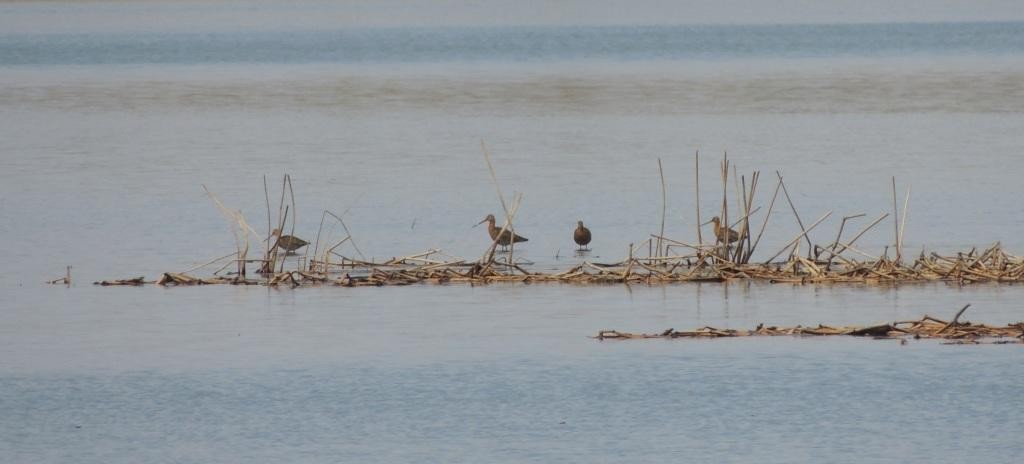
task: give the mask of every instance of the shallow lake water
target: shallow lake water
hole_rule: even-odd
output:
[[[832,240],[842,216],[865,213],[855,229],[892,210],[892,176],[896,177],[900,208],[910,187],[905,249],[950,252],[1002,243],[1010,253],[1023,253],[1024,139],[1024,23],[740,25],[593,25],[559,21],[533,26],[355,27],[351,17],[335,26],[322,18],[351,11],[317,1],[290,8],[269,2],[0,3],[0,234],[8,245],[0,278],[0,462],[551,462],[685,458],[719,462],[1010,462],[1023,452],[1021,345],[952,346],[933,341],[791,338],[599,341],[589,338],[602,329],[645,332],[713,326],[741,330],[766,325],[867,324],[931,316],[947,319],[969,302],[966,319],[998,325],[1023,320],[1019,285],[800,286],[746,282],[658,286],[488,285],[272,289],[262,287],[102,288],[90,282],[184,270],[235,250],[230,228],[203,191],[203,184],[265,234],[264,175],[276,207],[282,174],[292,174],[297,202],[297,236],[314,237],[324,208],[343,215],[362,253],[377,260],[438,248],[455,257],[476,258],[488,246],[486,233],[472,225],[501,208],[480,149],[487,143],[504,195],[524,194],[515,229],[531,239],[515,251],[539,269],[569,268],[580,260],[569,237],[580,218],[595,232],[588,259],[615,262],[661,227],[660,157],[668,191],[666,235],[695,242],[694,152],[699,151],[703,218],[716,214],[722,189],[717,167],[724,151],[744,175],[761,170],[758,204],[766,207],[779,170],[804,223],[834,212],[811,236],[818,243]],[[790,209],[775,205],[758,256],[768,258],[799,231]],[[878,255],[894,242],[891,217],[858,241],[864,251]],[[73,265],[71,287],[42,284],[61,275]],[[266,19],[276,13],[301,20],[286,26]],[[226,28],[216,20],[234,13],[240,21]],[[381,17],[389,6],[363,7]]]

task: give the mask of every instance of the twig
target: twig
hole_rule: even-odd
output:
[[[895,262],[900,262],[899,237],[899,213],[897,203],[896,190],[895,177],[892,175],[892,193],[894,213],[894,245],[896,248]]]
[[[341,215],[337,215],[332,212],[326,209],[325,212],[336,219],[342,226],[345,230],[347,235],[351,239],[353,247],[362,260],[366,260],[366,258],[361,251],[357,245],[353,235],[345,222],[342,218]],[[341,214],[344,215],[344,213]]]
[[[661,183],[662,202],[661,223],[659,236],[664,236],[667,204],[666,196],[667,198],[666,188],[662,164],[660,156],[657,161],[658,161],[659,174]],[[657,242],[657,250],[658,255],[662,255],[662,242],[660,237]]]
[[[695,182],[696,204],[695,213],[696,211],[698,245],[703,247],[703,243],[701,229],[701,225],[702,223],[700,213],[701,206],[699,180],[700,177],[699,172],[699,149],[695,153]]]
[[[969,303],[960,309],[956,314],[953,319],[935,334],[940,334],[946,330],[950,327],[956,325],[958,319],[965,311],[967,309],[972,305]]]
[[[779,179],[767,212],[763,223],[759,231],[758,235],[750,249],[750,253],[748,255],[748,259],[753,253],[759,243],[771,215],[776,198],[782,184],[782,180]]]
[[[903,244],[903,240],[905,229],[905,225],[906,221],[911,190],[910,186],[908,185],[902,217],[899,229],[899,232],[897,244],[897,260],[899,260],[902,254]]]
[[[815,227],[821,222],[832,214],[831,210],[824,215],[816,221],[808,228],[798,235],[793,239],[781,250],[770,258],[764,262],[768,264],[775,258],[792,245],[797,242]]]
[[[724,152],[721,164],[721,173],[723,185],[723,190],[722,209],[721,213],[722,219],[722,224],[728,228],[729,223],[728,218],[728,204],[727,200],[728,176],[728,168],[729,164],[727,156],[727,152]],[[719,256],[724,259],[728,259],[729,235],[727,228],[722,237],[716,237],[716,243],[721,243],[721,249],[717,252]]]
[[[808,231],[805,229],[801,219],[789,195],[780,172],[776,170],[776,173],[782,187],[783,192],[799,225],[801,229],[804,233],[803,235],[806,239],[809,247],[813,249],[813,245],[810,239],[806,234]]]
[[[864,212],[856,215],[848,216],[843,217],[841,224],[838,230],[836,239],[830,247],[833,252],[838,245],[839,245],[841,238],[845,225],[848,220],[865,216]],[[818,250],[815,250],[815,257],[817,258],[820,253]],[[831,259],[829,259],[827,266],[831,266]],[[823,248],[821,251],[825,251]]]
[[[829,260],[833,256],[837,256],[844,252],[847,248],[851,248],[852,244],[857,240],[865,233],[876,225],[888,216],[888,213],[885,213],[868,225],[858,233],[855,237],[845,244],[841,245],[843,248],[837,251],[829,250],[830,255]]]
[[[237,254],[237,253],[230,253],[220,257],[216,258],[205,263],[188,269],[180,272],[180,274],[186,274],[210,265]]]
[[[272,229],[270,213],[269,193],[266,174],[263,177],[263,182],[265,194],[265,198],[267,213],[267,234],[268,240],[266,241],[264,253],[264,266],[268,265],[270,257],[270,247],[269,238],[272,233]]]

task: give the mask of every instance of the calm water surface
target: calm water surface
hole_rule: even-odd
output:
[[[932,342],[777,338],[744,340],[599,342],[588,338],[602,328],[645,332],[710,325],[742,329],[764,324],[868,324],[930,315],[946,318],[968,302],[970,320],[999,324],[1021,320],[1021,286],[799,287],[748,283],[666,286],[420,286],[378,289],[98,288],[91,281],[184,270],[235,249],[228,227],[201,189],[203,184],[264,230],[263,175],[276,193],[283,172],[294,178],[299,236],[314,236],[323,209],[344,214],[362,251],[378,260],[437,247],[454,256],[476,258],[489,243],[475,222],[500,209],[479,145],[488,143],[504,191],[525,194],[516,229],[531,240],[516,252],[545,269],[573,266],[571,228],[581,218],[595,231],[591,260],[615,261],[661,226],[657,158],[664,163],[669,196],[666,234],[695,241],[694,151],[701,151],[701,209],[706,218],[720,206],[717,162],[726,150],[742,172],[762,171],[760,204],[766,204],[778,169],[804,222],[834,211],[812,239],[830,241],[843,215],[891,212],[893,175],[902,196],[911,187],[905,244],[909,250],[964,250],[1000,241],[1012,252],[1024,252],[1020,173],[1024,171],[1024,22],[770,25],[582,25],[560,21],[538,26],[330,27],[326,21],[267,27],[265,3],[114,4],[29,2],[0,5],[6,27],[0,35],[0,232],[8,244],[0,279],[0,455],[3,462],[523,462],[636,460],[687,457],[716,462],[1010,462],[1022,453],[1020,345],[950,346]],[[775,208],[761,246],[766,259],[798,231],[789,208]],[[878,254],[894,241],[889,220],[861,240],[864,251]],[[45,286],[71,263],[76,281],[70,288]],[[210,20],[231,13],[245,26],[220,27]],[[146,29],[156,12],[181,20]],[[312,11],[341,14],[341,7],[317,3]]]

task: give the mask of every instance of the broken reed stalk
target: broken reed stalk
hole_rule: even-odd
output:
[[[868,231],[887,217],[889,213],[883,213],[881,216],[861,230],[855,237],[845,244],[842,244],[842,249],[838,250],[829,250],[830,255],[829,260],[831,260],[831,257],[838,256],[843,253],[847,249],[852,249],[852,244],[855,242]]]
[[[752,210],[747,212],[742,216],[729,225],[730,228],[735,228],[745,220],[746,220],[751,216],[759,211],[762,207],[757,207]]]
[[[297,212],[296,209],[296,203],[291,178],[289,173],[285,175],[288,187],[292,213],[291,226],[289,234],[294,237],[295,232]],[[282,260],[281,265],[280,272],[284,272],[284,266],[286,260]],[[287,257],[287,250],[285,254]],[[282,230],[282,236],[283,234],[283,228]],[[308,248],[305,249],[308,251]]]
[[[353,248],[363,261],[367,259],[364,255],[359,248],[351,231],[345,222],[342,217],[348,212],[348,209],[340,215],[334,213],[329,210],[325,210],[325,213],[332,217],[341,224],[346,233],[347,237],[351,240]]]
[[[499,199],[506,216],[506,222],[502,230],[509,230],[512,237],[515,236],[514,228],[512,224],[512,215],[509,210],[504,199],[490,156],[489,152],[483,140],[481,140],[481,146],[484,156],[487,165]],[[509,262],[511,263],[515,247],[515,241],[510,239]],[[491,254],[491,259],[493,259],[493,250]],[[501,237],[502,231],[497,237]],[[521,200],[521,193],[519,197]]]
[[[667,194],[661,158],[657,158],[658,164],[661,186],[662,202],[660,231],[659,236],[664,236],[667,204]],[[658,256],[662,255],[662,248],[663,242],[659,237],[656,247]]]
[[[295,236],[295,229],[297,226],[297,208],[296,199],[294,194],[293,183],[290,173],[288,176],[289,194],[292,204],[292,223],[290,235]],[[301,266],[299,266],[299,270],[308,266],[310,248],[307,244],[304,249]]]
[[[695,195],[696,207],[695,207],[697,230],[698,245],[703,248],[703,242],[702,238],[701,225],[702,224],[700,212],[701,208],[699,178],[700,178],[699,171],[699,149],[695,153]]]
[[[735,188],[736,200],[736,210],[742,213],[747,212],[745,205],[746,197],[741,188],[741,177],[738,173],[735,163],[733,163],[733,179]],[[732,262],[739,262],[743,247],[744,238],[741,230],[738,235],[738,239],[733,250],[730,258]],[[741,220],[737,221],[737,225],[743,221]],[[745,188],[745,178],[743,182]]]
[[[903,211],[902,218],[900,223],[898,239],[897,244],[897,257],[901,256],[903,247],[903,240],[910,196],[910,186],[908,185],[904,206]]]
[[[811,250],[808,252],[813,251],[813,245],[808,235],[806,235],[807,231],[804,226],[795,206],[790,197],[780,172],[776,170],[776,173],[782,187],[783,192],[789,204],[798,224],[803,232],[809,246]]]
[[[521,203],[522,194],[518,194],[514,200],[512,208],[508,215],[508,220],[502,227],[491,243],[487,250],[481,258],[479,262],[483,266],[483,269],[487,269],[494,261],[494,255],[496,248],[498,245],[498,241],[505,232],[511,230],[510,227],[511,222],[518,210]]]
[[[246,269],[246,258],[249,247],[249,233],[258,238],[258,233],[249,226],[241,212],[228,209],[205,185],[201,185],[204,190],[224,217],[229,220],[231,227],[232,234],[235,238],[238,261],[238,273],[244,280]]]
[[[230,228],[236,245],[236,256],[241,258],[241,245],[235,225],[235,219],[232,212],[227,208],[223,204],[205,185],[201,185],[203,189],[225,219],[229,221]]]
[[[816,221],[808,228],[798,235],[793,239],[777,253],[767,260],[766,260],[764,264],[770,264],[772,260],[784,252],[788,248],[799,241],[799,240],[807,235],[809,231],[810,231],[820,223],[832,214],[832,211],[829,211]]]
[[[238,266],[237,275],[244,279],[246,278],[247,264],[247,258],[250,245],[249,244],[249,234],[244,230],[249,227],[240,211],[238,211],[237,218],[244,240],[244,247],[238,258]]]
[[[279,246],[282,235],[283,226],[287,221],[288,216],[290,212],[290,205],[286,205],[284,209],[283,214],[279,219],[279,224],[277,229],[278,233],[274,243],[271,248],[272,250],[274,267],[273,265],[270,269],[272,275],[277,267],[279,250],[280,250]],[[283,272],[284,262],[286,261],[287,251],[281,259],[280,264],[281,270],[276,272]]]
[[[515,233],[512,224],[511,215],[506,203],[497,178],[495,169],[493,167],[489,152],[483,140],[481,140],[481,148],[493,182],[495,186],[498,197],[506,217],[506,223],[503,229],[508,228],[513,237]],[[510,261],[514,251],[514,240],[511,240],[509,245],[510,247],[509,255]]]
[[[366,260],[356,244],[354,238],[347,226],[341,218],[349,212],[361,199],[364,194],[360,194],[356,198],[348,208],[347,208],[339,215],[325,209],[322,213],[321,225],[318,229],[317,236],[314,247],[313,260],[310,265],[314,264],[317,259],[327,263],[327,267],[330,267],[329,258],[330,252],[324,252],[323,256],[319,253],[319,244],[323,225],[328,214],[336,220],[326,235],[324,240],[327,244],[333,234],[335,228],[339,223],[344,228],[349,238],[352,238],[353,247],[362,260]],[[319,255],[323,258],[318,258]]]
[[[283,175],[282,180],[282,185],[279,203],[279,208],[276,228],[279,232],[278,236],[278,240],[283,233],[285,221],[286,211],[285,201],[286,185],[287,178]],[[277,268],[277,260],[279,249],[277,246],[277,240],[270,248],[272,256],[270,266],[267,268],[268,274],[273,274],[275,269]]]
[[[59,278],[47,281],[46,283],[51,285],[58,284],[64,284],[69,287],[71,283],[71,266],[67,264],[66,268],[66,272],[64,277]]]
[[[314,242],[313,252],[314,260],[315,261],[319,255],[319,247],[320,239],[323,227],[327,216],[326,212],[322,212],[321,219]],[[331,232],[333,233],[333,227]]]
[[[744,178],[738,174],[738,168],[736,163],[731,163],[733,178],[733,183],[735,188],[736,204],[734,209],[742,214],[748,210],[745,205],[746,197],[744,193],[746,187]],[[733,259],[734,262],[738,260],[738,250],[742,249],[743,238],[741,233],[738,233],[738,239],[736,242]],[[737,220],[735,224],[740,224],[743,220]]]
[[[688,248],[698,251],[703,251],[704,247],[698,245],[694,245],[683,242],[666,237],[659,237],[651,233],[651,237],[655,238],[659,238],[666,243],[667,243],[666,248],[674,245],[676,246]]]
[[[783,181],[779,179],[771,200],[763,223],[758,233],[758,235],[751,247],[747,257],[748,261],[755,250],[765,230],[773,209],[773,207]]]
[[[742,177],[742,188],[743,209],[744,215],[741,221],[742,225],[739,235],[740,238],[737,244],[734,261],[741,264],[747,263],[749,259],[751,251],[750,229],[749,218],[753,213],[751,209],[759,175],[759,171],[755,171],[752,175],[751,179],[750,190],[748,191],[745,177]]]
[[[968,303],[958,311],[952,320],[947,324],[940,329],[937,333],[941,334],[951,327],[956,325],[959,318],[972,304]]]
[[[339,246],[350,240],[352,236],[347,236],[336,244],[325,250],[323,261],[325,266],[325,272],[329,271],[330,263],[330,255],[334,254],[334,250]]]
[[[265,243],[264,256],[263,255],[264,261],[263,268],[259,270],[262,271],[273,267],[267,268],[270,257],[270,245],[269,239],[272,233],[271,216],[269,198],[269,193],[266,174],[263,177],[263,183],[265,195],[267,226],[267,235],[268,239]]]
[[[840,243],[843,231],[844,231],[845,225],[848,220],[858,218],[867,215],[864,213],[854,215],[848,216],[843,217],[840,227],[839,227],[835,241],[826,249],[822,249],[821,252],[828,251],[834,252],[836,248]],[[834,254],[830,256],[826,266],[831,266],[832,262],[831,258],[835,256]],[[815,259],[820,258],[820,253],[817,249],[815,252]]]
[[[721,214],[721,219],[723,226],[729,227],[728,214],[728,203],[727,199],[728,179],[729,172],[728,169],[729,164],[727,156],[727,152],[724,152],[721,164],[721,172],[723,187],[722,207]],[[727,260],[728,258],[729,235],[726,231],[721,238],[716,235],[716,244],[720,244],[720,249],[716,251],[719,258]]]
[[[744,192],[746,196],[744,204],[745,208],[745,216],[743,230],[741,236],[745,238],[745,250],[740,259],[740,263],[748,263],[750,255],[752,243],[750,235],[750,223],[749,219],[753,202],[759,179],[759,171],[753,171],[751,178],[750,189],[748,193],[745,181],[744,183]]]
[[[186,274],[194,271],[211,265],[233,256],[237,256],[237,252],[233,253],[229,253],[223,256],[214,259],[207,262],[203,264],[198,265],[183,271],[179,272],[179,274]]]
[[[844,231],[845,225],[848,220],[862,217],[866,215],[865,213],[861,213],[853,215],[843,217],[839,228],[838,229],[836,238],[832,244],[828,247],[832,250],[835,250],[838,245],[840,244],[843,231]]]
[[[894,245],[896,248],[895,262],[900,262],[899,237],[900,233],[899,228],[899,213],[897,203],[896,188],[895,177],[892,175],[892,190],[894,225]]]
[[[481,146],[485,160],[487,165],[503,210],[506,216],[506,220],[508,221],[509,211],[500,188],[500,185],[497,179],[495,171],[492,164],[489,152],[483,140],[481,140]]]

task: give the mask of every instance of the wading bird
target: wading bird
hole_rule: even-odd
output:
[[[715,216],[710,220],[700,225],[705,225],[709,223],[713,223],[714,233],[718,241],[725,243],[730,243],[735,242],[739,240],[739,233],[732,229],[727,227],[722,227],[719,217]],[[726,236],[729,240],[726,242]]]
[[[286,253],[292,253],[296,250],[305,246],[309,243],[301,238],[289,235],[281,235],[280,229],[274,229],[270,238],[277,237],[276,246],[286,251]]]
[[[577,226],[574,232],[573,237],[574,241],[580,247],[579,250],[584,250],[584,247],[590,243],[592,237],[589,229],[585,227],[582,221],[578,221]]]
[[[503,251],[509,244],[528,241],[528,239],[513,233],[511,230],[505,230],[499,238],[498,236],[501,229],[496,227],[496,218],[490,213],[486,218],[477,224],[478,225],[488,222],[488,232],[492,240],[502,247]]]

